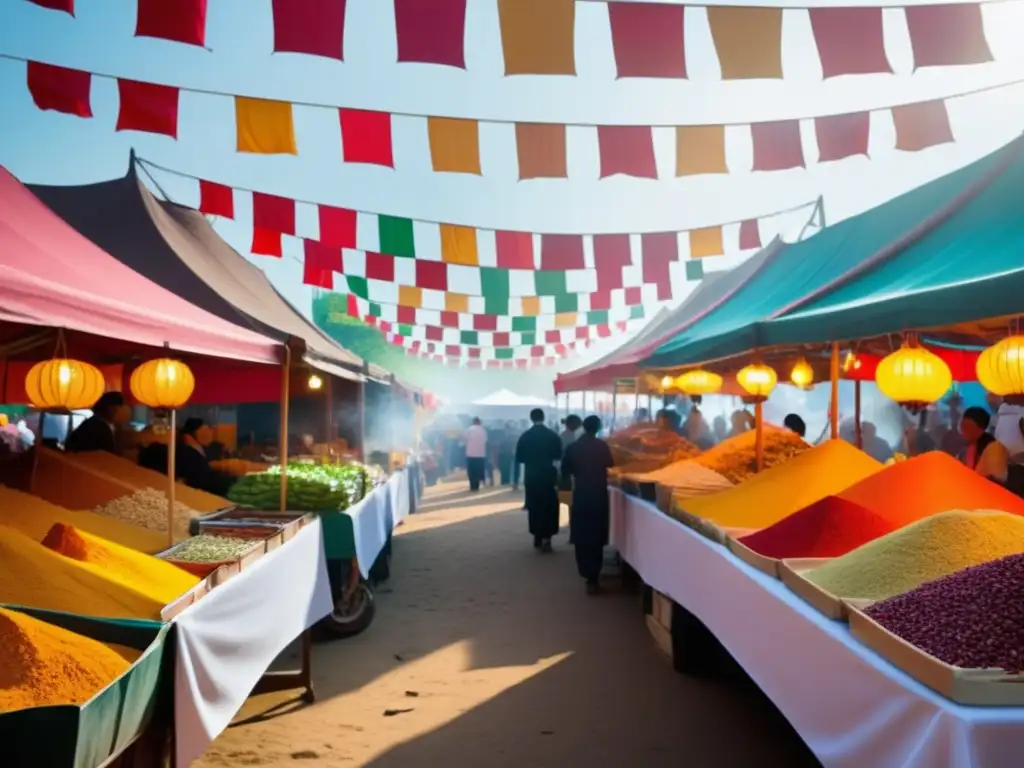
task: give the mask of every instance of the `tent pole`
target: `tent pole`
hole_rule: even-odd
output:
[[[831,438],[836,440],[839,436],[839,378],[840,374],[839,351],[839,346],[838,342],[833,342],[831,349],[830,372],[831,393],[830,402],[830,414],[829,412]]]
[[[326,429],[325,442],[329,445],[334,441],[333,428],[333,376],[329,375],[325,375],[325,409]]]
[[[291,350],[287,343],[284,348],[284,359],[282,367],[279,438],[279,457],[281,468],[281,474],[279,504],[280,511],[284,513],[287,509],[288,430],[289,414]]]
[[[366,386],[365,376],[359,384],[358,395],[359,435],[360,455],[363,462],[367,462],[365,426],[366,422],[365,418]]]
[[[617,415],[617,386],[613,390],[612,397],[610,423],[609,432],[614,434],[615,428],[615,423]]]
[[[863,443],[861,421],[861,380],[855,381],[855,414],[854,418],[855,440],[855,446],[859,449],[863,449]]]
[[[761,472],[764,467],[763,419],[763,403],[759,398],[755,405],[754,413],[755,417],[755,446],[756,472]]]
[[[167,469],[168,479],[167,504],[168,548],[173,547],[175,543],[175,519],[176,465],[176,410],[172,408],[170,414]]]

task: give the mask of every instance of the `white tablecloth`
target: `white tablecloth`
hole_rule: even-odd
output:
[[[303,631],[331,612],[333,608],[319,519],[305,526],[296,536],[199,600],[176,617],[177,635],[175,673],[175,705],[177,768],[185,768],[205,751],[210,742],[225,729],[274,659]]]
[[[653,505],[611,488],[611,542],[647,584],[698,616],[781,711],[826,768],[1016,768],[1024,765],[1024,708],[986,708],[959,706],[921,685],[854,640],[845,624],[828,620],[775,580],[746,565],[726,550],[658,511]]]

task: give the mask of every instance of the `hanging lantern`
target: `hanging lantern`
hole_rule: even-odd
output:
[[[186,404],[193,393],[195,385],[194,374],[184,362],[168,358],[162,358],[145,362],[133,371],[130,381],[130,390],[137,401],[151,408],[177,409]]]
[[[1003,397],[1024,396],[1024,335],[1014,335],[999,342],[983,351],[977,360],[976,369],[978,381],[988,392]]]
[[[716,393],[721,390],[723,383],[722,377],[712,372],[700,369],[695,369],[682,374],[675,379],[674,386],[683,393],[690,396],[691,400],[694,404],[700,404],[703,395]]]
[[[664,391],[671,387],[673,383],[673,378],[667,375],[662,378],[660,383],[662,391]]]
[[[790,374],[790,379],[793,384],[801,389],[809,389],[812,385],[814,381],[814,373],[812,368],[802,356],[794,365]]]
[[[0,428],[8,426],[9,422],[8,417],[6,413],[0,413]]]
[[[737,381],[746,392],[753,402],[762,402],[767,399],[777,384],[777,375],[772,367],[759,363],[755,363],[740,370],[736,377]]]
[[[64,411],[87,409],[91,408],[105,391],[106,385],[103,375],[99,369],[87,363],[64,358],[55,358],[44,362],[38,363],[31,368],[25,379],[25,389],[30,404],[39,410]]]
[[[938,356],[921,347],[908,344],[884,358],[878,365],[875,376],[877,386],[883,394],[902,405],[912,412],[918,411],[927,405],[938,401],[949,389],[952,384],[952,374],[947,364]]]
[[[321,389],[323,385],[323,381],[319,375],[315,374],[309,375],[308,384],[308,388],[313,391],[316,391]]]

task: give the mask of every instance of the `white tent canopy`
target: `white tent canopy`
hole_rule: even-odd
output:
[[[472,402],[471,405],[476,407],[499,406],[522,407],[541,407],[546,406],[551,407],[552,403],[543,399],[535,397],[518,395],[506,389],[501,389],[489,395]]]
[[[505,388],[466,404],[447,404],[442,411],[449,414],[457,414],[478,417],[484,422],[503,421],[524,421],[528,419],[530,410],[538,407],[546,409],[549,419],[555,416],[555,406],[551,401],[536,397],[519,395]]]

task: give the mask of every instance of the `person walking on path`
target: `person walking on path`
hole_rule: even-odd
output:
[[[582,419],[577,414],[571,414],[563,420],[564,430],[559,434],[564,458],[569,447],[578,439],[582,425]],[[559,486],[560,501],[563,492],[572,492],[572,481],[570,476],[566,474],[563,467],[560,473]],[[570,500],[569,507],[570,522],[569,533],[569,544],[573,545],[572,520],[572,508]]]
[[[487,449],[487,433],[477,416],[465,433],[466,449],[467,472],[471,493],[479,490],[481,482],[484,478]]]
[[[608,539],[610,510],[607,482],[608,469],[613,466],[613,457],[607,444],[597,436],[601,429],[601,420],[596,416],[592,415],[583,420],[584,435],[572,444],[562,461],[562,473],[573,478],[573,489],[571,531],[574,544],[578,572],[585,580],[588,593],[595,594],[600,591],[599,578],[603,562],[603,551]]]
[[[557,434],[545,425],[545,415],[542,409],[533,409],[530,414],[532,425],[517,441],[515,463],[524,465],[525,508],[528,512],[529,531],[533,538],[535,548],[543,552],[551,552],[551,538],[558,533],[560,508],[557,490],[558,473],[553,463],[562,458],[561,443]]]

